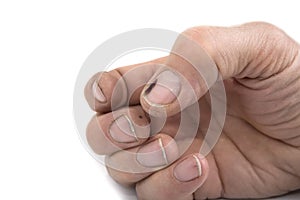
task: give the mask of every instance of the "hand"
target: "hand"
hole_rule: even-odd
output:
[[[174,54],[150,62],[119,68],[109,72],[99,73],[92,77],[85,89],[86,98],[91,108],[99,113],[92,119],[87,128],[87,138],[90,145],[97,154],[107,155],[108,171],[112,178],[124,185],[135,185],[139,199],[200,199],[224,197],[229,198],[260,198],[280,195],[300,188],[300,68],[299,45],[278,28],[266,23],[251,23],[229,28],[213,27],[197,27],[189,29],[181,34],[204,48],[217,66],[225,85],[227,100],[227,113],[221,136],[212,151],[205,157],[198,154],[211,116],[210,103],[207,93],[210,86],[205,86],[203,79],[187,61]],[[195,104],[200,107],[201,117],[196,123],[200,125],[192,144],[186,151],[182,152],[181,145],[185,138],[173,139],[178,130],[181,115],[186,113],[190,119],[185,126],[195,123],[192,108]],[[156,135],[149,134],[154,132],[152,123],[166,111],[168,118],[164,127]],[[191,47],[179,38],[173,48],[183,52]],[[144,84],[153,79],[159,79],[155,84]],[[134,76],[125,76],[130,70],[134,70]],[[145,156],[135,153],[156,152]],[[191,85],[193,92],[187,87],[186,80]],[[171,68],[161,69],[161,63]],[[130,107],[123,107],[127,101],[128,99]],[[153,115],[151,124],[148,113]],[[190,133],[186,131],[183,135],[188,137]],[[139,83],[145,87],[136,88]],[[196,102],[193,97],[190,93],[195,93]],[[130,92],[132,98],[127,99]],[[113,95],[114,89],[118,95]],[[140,173],[133,173],[138,169]],[[112,108],[111,102],[116,106]],[[177,102],[182,102],[183,107]],[[201,60],[197,63],[201,66]]]

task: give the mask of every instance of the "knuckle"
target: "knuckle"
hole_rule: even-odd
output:
[[[138,199],[141,200],[146,199],[144,195],[146,193],[143,192],[143,188],[141,182],[140,182],[136,184],[135,188]]]
[[[195,26],[197,27],[193,27],[189,28],[182,32],[182,34],[192,38],[196,38],[200,36],[198,35],[203,35],[208,34],[211,28],[212,27],[206,26]]]
[[[272,24],[265,22],[252,22],[250,23],[244,24],[243,26],[251,28],[253,30],[257,33],[262,36],[261,39],[263,39],[269,43],[275,46],[277,45],[281,45],[284,43],[288,42],[292,42],[292,40],[283,30],[276,26]],[[265,41],[264,45],[266,43]]]
[[[98,120],[96,115],[94,115],[88,124],[86,130],[86,138],[89,146],[96,154],[103,155],[107,153],[105,150],[105,148],[102,148],[101,141],[104,139],[100,136],[103,135],[101,129],[99,126]]]
[[[118,183],[124,186],[132,186],[137,180],[134,179],[132,174],[118,171],[107,166],[107,171],[110,177]]]
[[[268,77],[275,73],[277,73],[285,69],[291,65],[299,50],[298,44],[292,39],[282,30],[278,27],[272,24],[264,22],[253,22],[244,25],[247,26],[254,32],[250,38],[254,41],[257,41],[257,47],[252,49],[257,49],[256,54],[256,63],[260,63],[258,67],[264,68],[263,73],[261,76]],[[270,59],[275,58],[277,59]]]
[[[230,28],[210,26],[199,26],[197,27],[193,27],[183,32],[186,36],[197,43],[201,45],[201,46],[209,56],[210,56],[217,66],[219,71],[223,75],[229,74],[228,70],[229,70],[230,63],[233,59],[228,59],[228,55],[235,56],[230,52],[233,52],[233,45],[230,46],[229,43],[231,39],[228,37],[231,33],[230,32]]]
[[[214,28],[209,26],[200,26],[196,27],[193,27],[189,28],[182,32],[182,34],[190,40],[196,42],[197,44],[201,44],[202,47],[207,50],[208,47],[215,43],[213,40],[214,40],[214,37],[212,37],[212,33]]]
[[[250,23],[245,23],[245,24],[241,26],[244,27],[249,27],[253,29],[259,30],[266,33],[271,34],[276,34],[283,33],[283,32],[280,28],[273,24],[266,22],[248,22]]]

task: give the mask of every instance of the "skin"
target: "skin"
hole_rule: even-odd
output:
[[[121,143],[114,141],[108,133],[108,128],[113,120],[110,101],[120,102],[122,94],[112,97],[112,90],[116,85],[118,79],[132,69],[142,68],[143,73],[136,72],[134,76],[123,79],[129,92],[138,79],[149,80],[159,69],[157,64],[166,64],[176,71],[180,71],[193,87],[198,100],[196,104],[200,106],[201,114],[200,125],[193,143],[186,152],[180,152],[180,138],[166,152],[172,163],[166,167],[142,173],[129,173],[114,169],[112,165],[108,166],[108,171],[112,178],[123,185],[135,186],[139,199],[211,199],[223,197],[228,198],[262,198],[281,195],[300,188],[300,68],[299,45],[278,28],[270,24],[258,22],[229,28],[217,27],[195,27],[187,30],[181,34],[201,45],[209,55],[217,66],[224,81],[227,98],[227,110],[225,122],[221,136],[213,149],[206,157],[201,159],[202,173],[199,177],[187,182],[179,182],[174,176],[174,170],[177,164],[193,155],[202,156],[198,153],[211,116],[210,103],[207,92],[209,88],[204,86],[202,78],[194,76],[193,69],[188,62],[173,54],[167,57],[141,64],[123,67],[104,74],[100,80],[98,74],[91,78],[85,89],[86,98],[91,108],[98,112],[87,128],[87,138],[93,150],[99,154],[107,155],[107,162],[121,164],[125,166],[136,167],[134,158],[118,148],[136,152],[150,140],[161,138],[164,145],[170,143],[177,130],[181,112],[187,112],[192,123],[194,119],[190,109],[180,110],[176,102],[172,102],[167,113],[168,119],[163,129],[156,135],[148,139],[150,130],[145,129],[138,141],[131,143]],[[131,120],[138,125],[149,125],[149,117],[147,113],[150,107],[141,95],[144,87],[139,87],[133,94],[129,102],[130,108],[113,108],[114,113],[130,113]],[[94,81],[98,82],[107,101],[99,102],[94,96],[91,85]],[[174,49],[184,50],[189,47],[179,39],[174,45]],[[191,101],[187,100],[187,104],[191,105]]]

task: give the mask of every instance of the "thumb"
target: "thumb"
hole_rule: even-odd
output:
[[[143,90],[140,101],[143,107],[147,112],[159,116],[165,111],[169,117],[179,112],[199,100],[219,78],[223,79],[234,78],[241,80],[245,78],[256,79],[266,79],[290,66],[292,62],[297,54],[297,43],[290,38],[281,30],[273,25],[261,22],[255,22],[233,27],[195,27],[187,30],[178,37],[173,47],[172,52],[167,59],[165,65],[155,73]],[[251,85],[246,86],[251,87]]]

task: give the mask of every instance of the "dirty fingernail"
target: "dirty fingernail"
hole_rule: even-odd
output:
[[[158,75],[155,82],[149,85],[145,92],[144,96],[146,101],[148,101],[151,105],[151,103],[163,105],[171,103],[175,100],[179,93],[181,88],[180,84],[180,80],[178,76],[174,73],[170,71],[163,71],[162,73]]]

